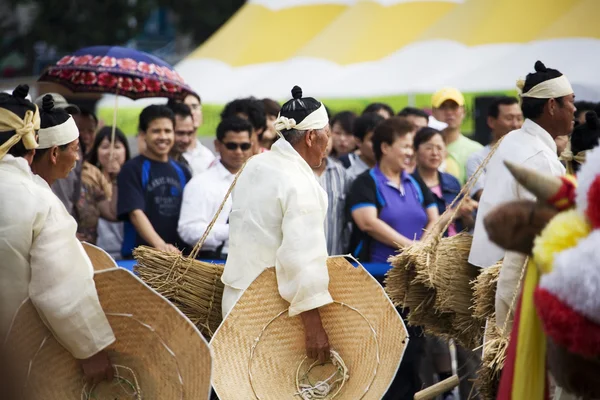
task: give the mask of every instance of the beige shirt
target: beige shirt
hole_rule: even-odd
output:
[[[504,258],[497,289],[496,298],[496,319],[499,326],[503,326],[521,275],[521,271],[526,259],[524,255],[512,252],[507,252],[490,241],[483,223],[486,216],[493,208],[503,203],[523,199],[536,199],[533,195],[520,185],[516,181],[503,162],[507,160],[545,174],[551,174],[557,176],[564,175],[565,169],[558,159],[556,145],[551,135],[536,123],[530,120],[525,120],[522,128],[511,132],[503,140],[487,166],[484,188],[479,204],[473,240],[469,258],[470,263],[482,268],[487,268]]]
[[[289,314],[291,316],[326,305],[333,301],[328,291],[327,252],[324,225],[327,209],[327,195],[316,180],[311,168],[286,140],[280,138],[269,151],[253,157],[248,163],[238,180],[233,193],[232,210],[230,216],[229,252],[222,279],[226,286],[223,298],[223,316],[228,313],[241,294],[264,269],[275,266],[278,284],[279,294],[290,303]]]
[[[92,356],[115,341],[112,330],[100,305],[93,278],[93,267],[81,244],[76,238],[77,225],[62,203],[42,178],[33,174],[26,160],[6,155],[0,163],[0,340],[6,336],[13,317],[22,303],[29,297],[37,309],[42,319],[60,342],[75,358],[83,359]]]

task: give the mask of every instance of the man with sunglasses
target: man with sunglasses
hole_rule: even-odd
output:
[[[178,232],[182,239],[190,246],[194,246],[202,236],[219,208],[235,176],[243,165],[252,155],[252,145],[251,141],[252,125],[247,120],[237,116],[232,116],[222,120],[217,129],[215,147],[221,158],[206,171],[192,178],[184,190],[181,212],[178,227]],[[200,259],[226,259],[227,255],[229,231],[229,214],[231,210],[231,196],[229,196],[224,208],[219,215],[199,254]]]

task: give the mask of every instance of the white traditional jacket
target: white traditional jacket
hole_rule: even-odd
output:
[[[112,330],[100,305],[93,278],[93,267],[81,244],[76,238],[76,222],[43,179],[32,173],[27,161],[7,154],[0,162],[0,341],[7,334],[13,317],[22,303],[29,297],[43,320],[59,341],[75,358],[86,359],[116,341]]]
[[[275,266],[279,293],[290,304],[289,311],[290,317],[333,302],[328,290],[327,252],[324,225],[327,209],[327,195],[317,181],[311,168],[286,140],[280,138],[269,151],[251,158],[239,178],[233,193],[233,200],[230,221],[229,252],[222,279],[226,286],[223,299],[223,316],[228,313],[241,294],[265,268]]]
[[[534,196],[518,183],[504,164],[505,159],[544,174],[560,176],[565,174],[565,169],[558,159],[556,143],[550,134],[533,121],[526,119],[521,129],[510,132],[504,139],[491,159],[486,169],[486,175],[483,192],[479,204],[473,240],[469,258],[469,263],[482,268],[487,268],[504,258],[500,274],[496,295],[496,321],[499,326],[503,326],[518,284],[526,257],[520,253],[508,252],[491,242],[483,224],[485,218],[491,209],[503,203],[517,200],[528,199],[536,200]]]

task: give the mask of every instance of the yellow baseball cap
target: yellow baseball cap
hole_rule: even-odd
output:
[[[439,108],[446,100],[451,100],[455,102],[460,106],[464,106],[465,101],[463,96],[461,92],[457,89],[452,87],[448,87],[441,89],[435,93],[432,97],[432,108]]]

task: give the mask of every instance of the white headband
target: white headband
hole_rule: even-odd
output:
[[[562,76],[545,81],[538,84],[533,87],[527,92],[520,95],[522,97],[543,99],[558,98],[574,93],[570,83],[566,76],[562,74]]]
[[[47,128],[39,129],[38,135],[39,149],[46,149],[55,146],[61,146],[72,142],[79,137],[79,131],[75,122],[72,116],[71,116],[62,124]]]
[[[305,118],[298,124],[296,123],[295,119],[285,117],[280,114],[274,123],[275,130],[279,133],[284,130],[295,129],[299,131],[304,131],[314,129],[323,129],[328,124],[329,120],[325,106],[321,103],[320,107]]]

